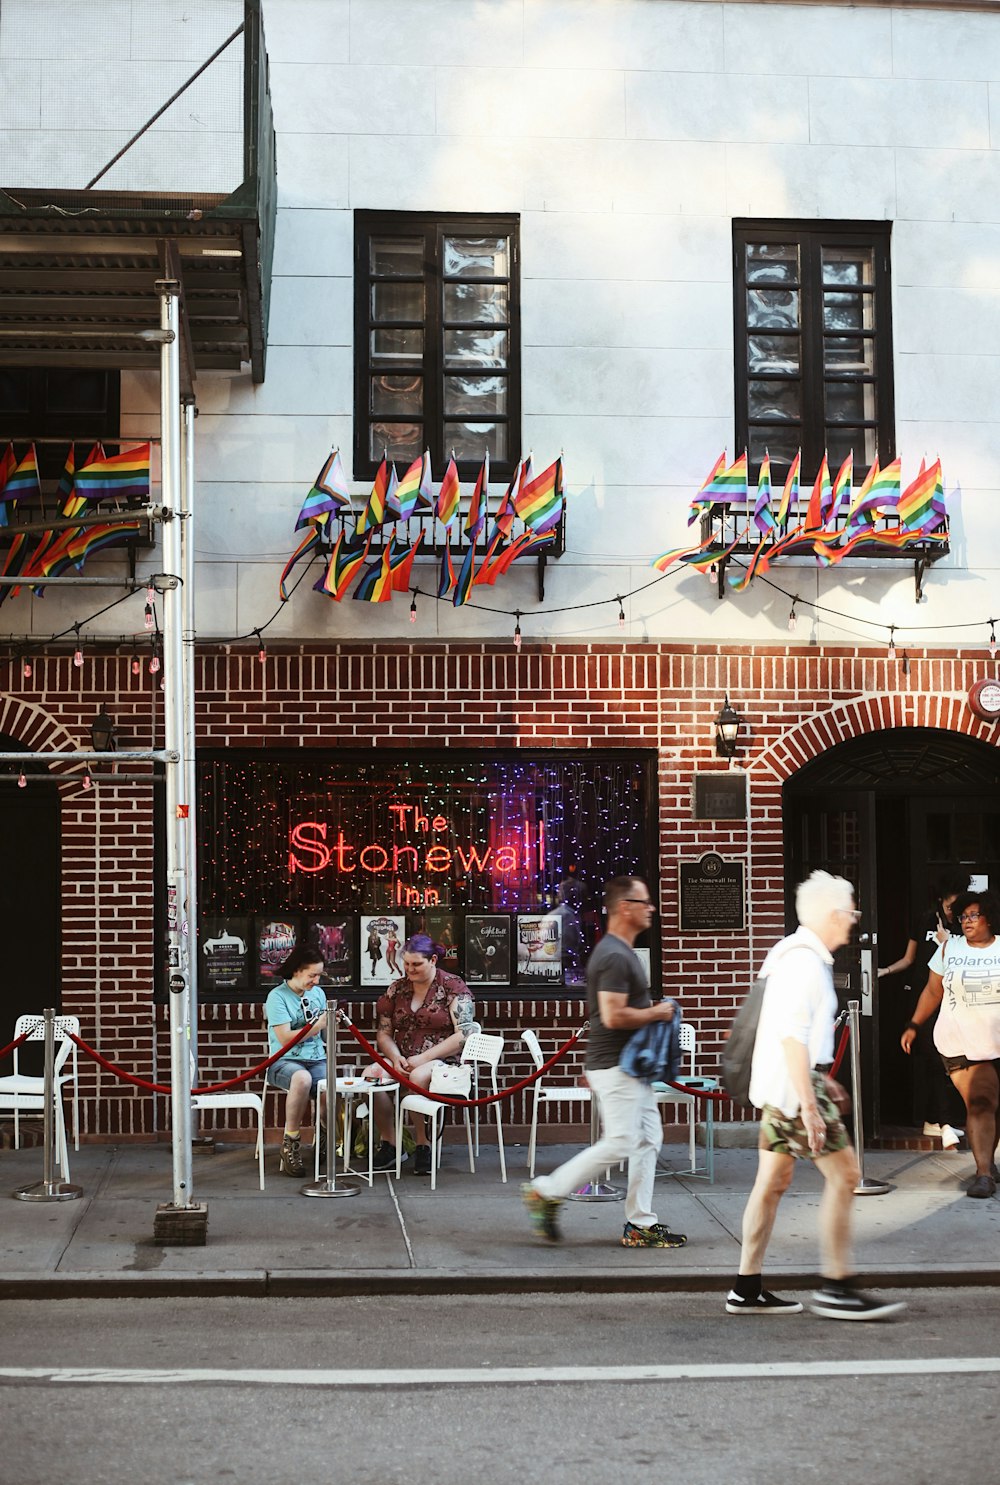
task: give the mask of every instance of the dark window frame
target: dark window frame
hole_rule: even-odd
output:
[[[424,351],[419,360],[399,366],[398,372],[419,371],[424,383],[423,424],[435,479],[440,479],[451,452],[445,434],[444,393],[444,319],[440,286],[445,280],[441,269],[443,237],[459,234],[508,236],[511,250],[508,311],[509,355],[507,366],[493,373],[508,379],[507,413],[489,418],[490,422],[505,422],[509,431],[507,458],[491,458],[491,476],[497,480],[510,479],[521,453],[520,244],[518,215],[359,210],[355,212],[355,315],[354,478],[373,478],[380,461],[369,454],[369,387],[371,374],[370,331],[376,326],[370,315],[370,286],[375,280],[370,271],[369,243],[373,236],[424,237],[424,285],[438,292],[425,294],[425,319],[420,323],[424,330]],[[459,478],[472,481],[478,472],[480,459],[457,459]]]
[[[827,443],[824,385],[839,378],[824,370],[821,248],[862,248],[873,251],[875,324],[870,336],[873,347],[873,373],[869,378],[846,375],[838,379],[848,383],[873,382],[875,387],[875,417],[861,422],[874,428],[878,457],[883,466],[896,456],[891,280],[891,222],[808,221],[785,219],[744,219],[733,220],[735,417],[736,453],[750,448],[750,433],[746,252],[750,243],[796,243],[800,249],[801,355],[799,377],[802,384],[801,485],[814,481]],[[855,448],[854,480],[857,486],[869,467],[863,451]],[[783,481],[789,465],[772,457],[772,481]],[[760,461],[751,454],[749,476],[752,482],[759,472]],[[787,379],[773,374],[755,372],[754,379]]]
[[[31,442],[36,442],[41,478],[58,480],[62,471],[68,443],[117,439],[120,433],[121,371],[109,368],[63,367],[7,367],[2,374],[13,383],[23,381],[25,392],[22,406],[12,403],[13,389],[0,387],[0,442],[12,441],[20,454]],[[70,385],[74,376],[103,378],[104,387],[103,402],[77,408],[60,399],[60,382]],[[54,440],[48,444],[37,441]]]

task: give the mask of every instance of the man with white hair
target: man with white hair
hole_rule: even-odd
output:
[[[857,917],[851,883],[817,870],[796,889],[796,912],[800,927],[770,950],[760,973],[766,981],[751,1066],[749,1099],[761,1112],[758,1173],[743,1216],[740,1270],[726,1303],[726,1313],[789,1314],[802,1312],[802,1303],[781,1298],[762,1287],[762,1265],[780,1201],[792,1181],[795,1159],[812,1159],[824,1177],[825,1188],[820,1208],[821,1287],[812,1296],[809,1307],[815,1314],[834,1319],[867,1320],[882,1318],[904,1307],[901,1303],[886,1303],[857,1289],[851,1274],[850,1230],[853,1195],[860,1176],[854,1152],[832,1096],[837,1090],[827,1075],[833,1055],[833,1028],[838,1006],[832,976],[833,951],[847,943]]]

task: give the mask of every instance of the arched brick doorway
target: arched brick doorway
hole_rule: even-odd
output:
[[[956,868],[996,885],[1000,880],[1000,751],[976,737],[938,727],[913,726],[870,731],[830,747],[785,780],[783,798],[787,901],[790,914],[795,883],[815,867],[846,876],[854,883],[863,916],[856,941],[838,954],[835,969],[841,999],[862,1001],[862,1068],[866,1130],[875,1138],[890,1128],[912,1125],[912,1066],[898,1049],[899,1035],[915,1004],[902,976],[878,982],[874,970],[902,955],[913,925],[930,900],[934,883],[945,869]]]

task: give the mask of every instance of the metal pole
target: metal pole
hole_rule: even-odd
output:
[[[613,1185],[598,1180],[587,1183],[569,1195],[567,1199],[572,1201],[593,1202],[619,1201],[625,1198],[625,1191]],[[596,1144],[599,1138],[600,1126],[598,1098],[592,1089],[591,1094],[590,1135],[591,1145]]]
[[[855,1188],[854,1195],[887,1194],[891,1188],[885,1183],[866,1179],[864,1172],[864,1137],[861,1086],[860,1035],[860,1001],[850,1000],[848,1006],[850,1038],[854,1141],[860,1176],[858,1184]]]
[[[328,999],[326,1003],[326,1042],[327,1064],[326,1091],[326,1134],[327,1146],[326,1175],[316,1182],[305,1185],[302,1189],[302,1194],[311,1197],[348,1197],[358,1195],[360,1185],[355,1181],[342,1179],[338,1184],[336,1173],[336,1141],[337,1137],[336,1114],[336,1061],[337,1057],[336,1002]]]
[[[197,802],[195,706],[195,554],[193,510],[195,485],[194,436],[196,410],[193,398],[187,397],[183,404],[183,477],[181,483],[181,589],[183,692],[183,794],[189,804],[191,817],[186,834],[187,896],[185,922],[190,968],[189,1001],[192,1076],[198,1078],[198,880],[196,832],[194,825]]]
[[[167,926],[172,1120],[173,1210],[193,1207],[191,1087],[189,997],[190,970],[187,935],[182,932],[182,915],[187,897],[186,836],[191,823],[183,786],[182,758],[184,745],[182,612],[181,583],[163,588],[164,738],[166,751],[176,756],[165,765]],[[181,497],[179,336],[180,332],[179,285],[175,280],[158,280],[155,288],[159,297],[161,329],[171,332],[161,342],[161,492],[164,511],[163,556],[166,573],[181,574]]]
[[[83,1195],[82,1188],[55,1179],[55,1103],[56,1091],[54,1066],[55,1058],[54,1009],[48,1007],[44,1012],[44,1046],[43,1181],[17,1188],[14,1194],[17,1199],[25,1201],[62,1201],[76,1199]]]

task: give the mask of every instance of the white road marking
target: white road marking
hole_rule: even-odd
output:
[[[509,1385],[739,1380],[1000,1373],[1000,1357],[968,1358],[931,1358],[908,1359],[652,1365],[446,1368],[369,1370],[298,1369],[276,1370],[193,1368],[128,1369],[89,1367],[0,1367],[0,1384],[21,1382],[83,1385],[120,1385],[199,1386],[210,1384],[344,1388],[389,1388],[434,1385]]]

